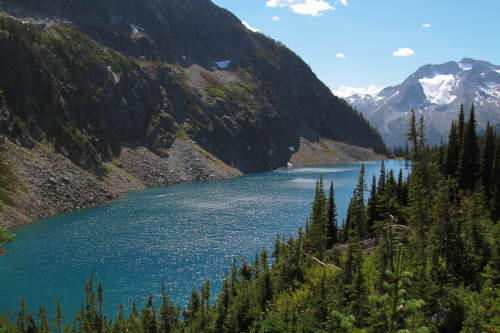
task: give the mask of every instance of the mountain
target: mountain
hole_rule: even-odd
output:
[[[421,67],[399,85],[385,88],[375,95],[355,95],[345,98],[349,103],[363,114],[380,132],[388,146],[404,145],[406,140],[404,135],[409,116],[409,111],[413,108],[426,119],[427,133],[431,143],[437,143],[442,139],[446,141],[452,120],[457,118],[462,103],[467,114],[472,104],[474,104],[479,131],[484,130],[488,121],[493,125],[500,123],[500,66],[494,65],[488,62],[465,58],[459,62],[449,62],[438,65],[429,64]]]
[[[245,173],[267,171],[292,163],[324,163],[353,158],[343,145],[337,152],[338,142],[368,148],[362,153],[352,148],[361,159],[374,158],[373,150],[384,151],[385,146],[378,132],[343,100],[334,96],[301,59],[283,45],[261,34],[250,31],[232,14],[206,0],[50,0],[13,0],[0,2],[0,142],[0,198],[3,202],[4,221],[26,221],[55,213],[106,202],[127,191],[185,181],[227,178]]]

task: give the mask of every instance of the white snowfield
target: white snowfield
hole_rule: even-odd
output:
[[[227,67],[231,61],[229,60],[225,60],[223,61],[215,62],[215,65],[216,63],[218,67],[223,69]]]
[[[460,63],[458,64],[460,68],[464,71],[467,71],[472,69],[473,67],[473,65],[471,64],[464,63]]]
[[[450,93],[452,89],[456,83],[456,79],[454,75],[447,75],[435,73],[433,77],[418,79],[422,86],[427,99],[430,103],[434,104],[443,105],[448,104],[454,101],[458,97]]]

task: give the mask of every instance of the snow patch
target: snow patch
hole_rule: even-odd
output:
[[[182,59],[186,60],[186,56],[184,56],[186,55],[182,56]]]
[[[499,73],[500,73],[500,69],[496,69],[492,67],[491,69],[496,72]]]
[[[472,69],[473,67],[473,65],[471,64],[464,63],[460,63],[458,64],[460,68],[464,71],[467,71]]]
[[[494,89],[498,87],[499,85],[500,87],[500,84],[496,82],[492,81],[487,81],[486,83],[485,81],[485,86],[490,89]]]
[[[435,73],[433,77],[429,77],[423,78],[419,80],[422,86],[427,99],[431,103],[441,105],[449,104],[455,100],[457,96],[451,94],[452,87],[456,84],[456,79],[454,75],[447,75],[439,74]]]
[[[295,147],[291,146],[289,148],[290,151],[295,152],[294,148]]]
[[[223,61],[215,62],[215,65],[216,63],[218,67],[223,69],[227,67],[231,61],[229,60],[225,60]]]
[[[139,33],[139,32],[135,25],[131,24],[130,25],[131,27],[133,32],[138,33]]]
[[[343,86],[341,85],[338,89],[338,90],[332,92],[336,95],[343,98],[355,95],[361,95],[365,97],[367,97],[364,95],[369,95],[375,97],[379,92],[385,88],[386,87],[378,87],[378,88],[374,85],[372,85],[367,88],[358,88]]]

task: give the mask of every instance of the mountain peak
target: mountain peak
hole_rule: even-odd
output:
[[[375,126],[380,130],[384,139],[389,146],[405,145],[404,133],[408,118],[407,113],[413,107],[426,118],[427,133],[431,143],[438,143],[442,140],[446,141],[451,119],[455,119],[461,104],[468,105],[474,104],[478,122],[479,130],[485,127],[488,121],[492,124],[500,123],[500,66],[493,65],[489,62],[465,57],[459,62],[452,61],[441,64],[427,64],[421,67],[397,86],[386,88],[372,98],[359,98],[359,96],[352,96],[345,98]]]

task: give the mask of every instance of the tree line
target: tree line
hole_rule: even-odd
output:
[[[296,236],[277,235],[272,251],[265,248],[257,252],[254,260],[235,259],[225,275],[220,292],[214,297],[208,280],[198,289],[193,290],[186,309],[175,306],[162,287],[161,300],[154,300],[151,293],[140,312],[135,301],[129,314],[125,314],[123,304],[109,320],[101,310],[105,301],[100,282],[96,287],[92,275],[84,288],[85,298],[73,321],[64,324],[64,315],[58,302],[52,321],[48,320],[45,310],[40,306],[37,319],[29,313],[22,300],[16,322],[4,315],[0,317],[0,330],[23,332],[223,332],[498,332],[500,328],[500,238],[499,208],[500,186],[500,138],[488,124],[485,136],[477,136],[474,105],[466,121],[462,106],[457,120],[453,121],[447,143],[433,149],[426,143],[424,118],[417,119],[412,109],[407,136],[409,144],[412,169],[407,178],[401,170],[397,175],[382,164],[379,177],[373,176],[369,187],[365,169],[362,165],[345,220],[338,221],[334,183],[325,186],[322,176],[317,182],[310,214],[303,228],[299,228]]]

